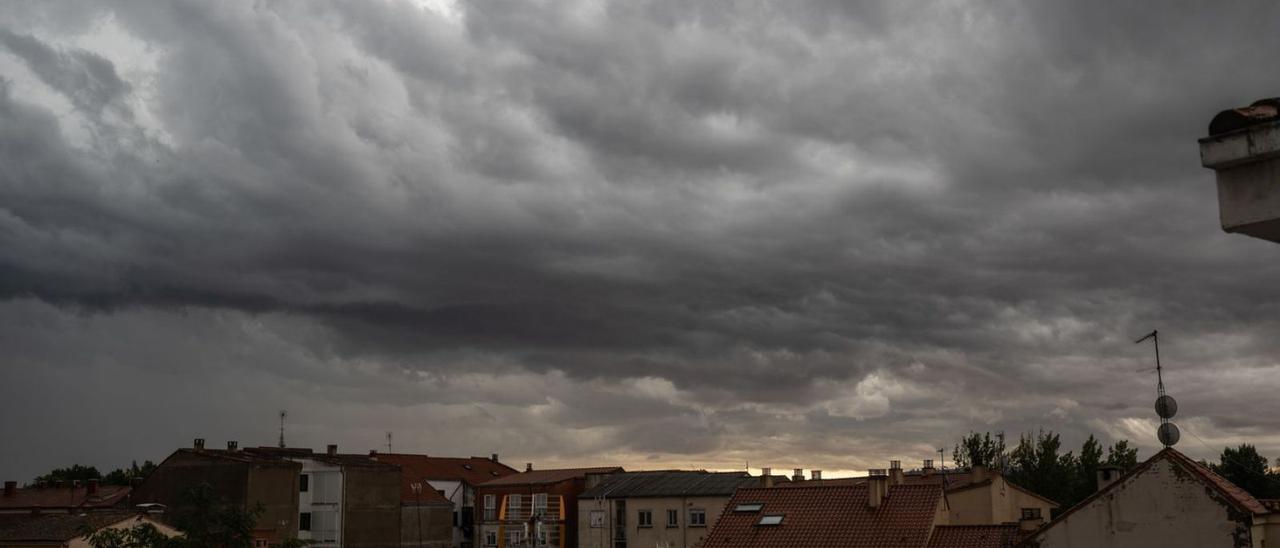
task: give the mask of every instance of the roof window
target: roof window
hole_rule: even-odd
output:
[[[765,526],[774,526],[779,525],[782,523],[784,516],[780,514],[770,514],[762,516],[758,522],[758,525]]]
[[[736,512],[759,512],[763,507],[763,503],[741,503],[736,506],[734,510]]]

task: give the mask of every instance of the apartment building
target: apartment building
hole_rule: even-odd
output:
[[[699,548],[711,527],[719,518],[730,497],[741,487],[759,486],[763,481],[744,472],[721,473],[702,471],[643,471],[612,474],[578,496],[578,539],[580,548]]]
[[[475,493],[482,506],[478,529],[480,546],[486,548],[578,548],[578,496],[609,476],[624,471],[619,467],[607,467],[535,470],[528,464],[525,472],[495,479],[478,486]]]
[[[443,457],[418,454],[382,453],[371,451],[369,456],[378,461],[400,466],[402,474],[402,491],[414,483],[423,484],[423,492],[429,491],[451,502],[450,536],[454,548],[472,548],[476,547],[476,487],[486,482],[515,474],[517,470],[501,463],[497,454],[493,454],[489,457]],[[418,510],[409,506],[419,504],[410,491],[403,491],[406,518]]]

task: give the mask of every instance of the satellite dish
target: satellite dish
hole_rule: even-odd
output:
[[[1168,448],[1176,444],[1180,438],[1180,432],[1174,423],[1162,423],[1157,432],[1159,441]]]
[[[1171,419],[1176,415],[1178,408],[1177,402],[1172,396],[1166,395],[1160,395],[1155,402],[1155,410],[1158,416],[1164,419]]]

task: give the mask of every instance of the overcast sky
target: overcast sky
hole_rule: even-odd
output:
[[[1197,143],[1214,112],[1280,94],[1273,65],[1280,56],[1280,5],[1273,3],[956,2],[500,1],[5,2],[0,32],[0,475],[19,480],[75,462],[107,468],[166,456],[195,437],[251,445],[276,443],[278,410],[287,408],[289,444],[362,452],[391,443],[397,452],[500,456],[515,467],[620,464],[629,468],[820,468],[831,474],[929,458],[968,431],[1053,429],[1074,447],[1089,433],[1155,450],[1151,348],[1131,341],[1160,328],[1168,389],[1180,402],[1183,451],[1199,459],[1240,441],[1279,457],[1280,246],[1220,231],[1212,172],[1199,167]]]

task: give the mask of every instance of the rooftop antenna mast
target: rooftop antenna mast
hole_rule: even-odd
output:
[[[1158,329],[1153,331],[1134,342],[1139,345],[1150,338],[1153,342],[1156,363],[1157,381],[1157,398],[1155,402],[1155,410],[1160,419],[1160,425],[1157,431],[1157,437],[1165,448],[1170,448],[1180,440],[1180,432],[1176,425],[1168,420],[1177,414],[1177,404],[1174,398],[1166,394],[1162,376],[1162,369],[1159,352]]]
[[[386,431],[387,450],[388,454],[393,453],[392,448],[392,431]]]
[[[279,410],[279,419],[280,423],[279,434],[279,448],[285,448],[286,446],[284,434],[285,422],[287,415],[287,410]]]

